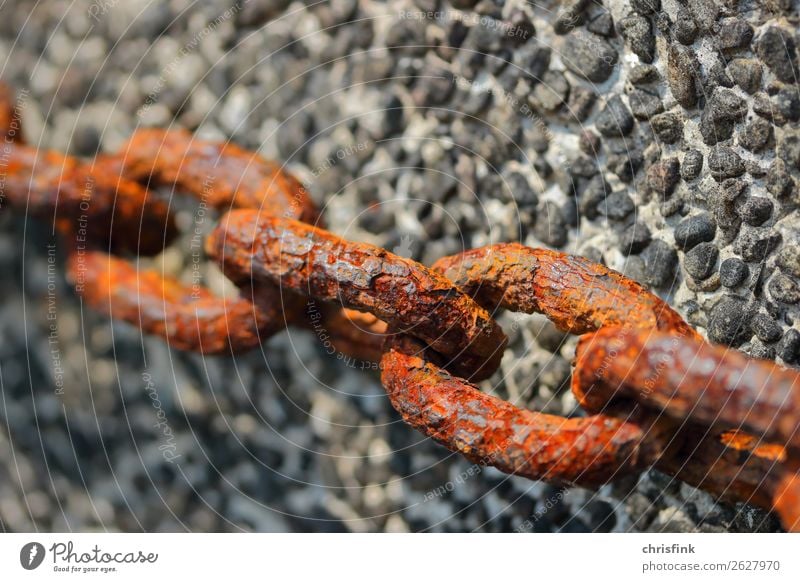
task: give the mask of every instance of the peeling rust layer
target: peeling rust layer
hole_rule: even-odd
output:
[[[664,412],[676,419],[690,419],[696,423],[720,429],[742,429],[780,445],[800,448],[800,374],[793,370],[783,369],[773,362],[753,359],[729,348],[714,346],[675,334],[613,327],[582,339],[576,353],[576,371],[573,377],[573,390],[583,406],[590,410],[600,410],[615,397],[626,397]]]
[[[317,210],[301,183],[277,164],[266,160],[254,152],[243,149],[231,143],[217,143],[201,140],[184,130],[143,129],[136,132],[116,155],[99,157],[97,163],[108,175],[119,176],[145,183],[176,186],[195,195],[210,207],[223,211],[233,208],[252,208],[270,214],[316,223],[319,218]]]
[[[606,325],[624,325],[633,327],[681,330],[693,337],[700,337],[682,318],[663,301],[639,284],[610,269],[581,257],[545,249],[536,249],[512,243],[484,247],[441,259],[434,264],[433,269],[441,273],[491,311],[497,307],[523,312],[544,314],[562,331],[578,334],[595,331]]]
[[[684,424],[670,451],[659,459],[656,465],[659,469],[711,494],[720,499],[732,502],[744,502],[767,509],[773,509],[777,485],[788,469],[782,454],[775,455],[775,448],[761,447],[755,439],[743,438],[734,446],[717,432],[705,427],[689,424]]]
[[[504,472],[536,479],[587,486],[594,486],[649,466],[659,455],[659,429],[602,415],[571,419],[520,409],[507,402],[481,392],[477,387],[449,374],[439,367],[406,349],[397,349],[398,342],[390,342],[391,347],[385,352],[381,363],[383,383],[392,403],[406,422],[451,450],[461,453],[474,462],[492,466]]]
[[[133,324],[147,333],[161,336],[174,348],[209,354],[239,352],[253,348],[272,335],[284,328],[287,323],[282,311],[282,301],[279,290],[268,286],[253,291],[254,302],[240,296],[234,299],[216,297],[202,287],[193,288],[153,271],[139,271],[127,261],[97,251],[82,254],[72,253],[68,263],[68,275],[72,281],[78,283],[76,290],[91,307],[112,317]],[[297,297],[287,308],[287,313],[297,313]]]
[[[61,232],[101,246],[112,245],[112,249],[150,255],[158,252],[173,238],[177,231],[167,205],[138,183],[115,177],[89,163],[54,152],[42,151],[28,146],[6,143],[4,152],[7,156],[3,193],[8,204],[17,211],[24,212],[51,223]]]
[[[477,379],[486,378],[498,368],[507,339],[489,314],[442,276],[419,264],[369,244],[349,242],[328,232],[293,220],[264,215],[252,210],[236,210],[227,214],[207,240],[207,253],[216,259],[226,274],[234,281],[244,279],[264,280],[323,301],[335,302],[344,307],[371,313],[391,326],[421,339],[449,358],[448,367],[460,374]]]

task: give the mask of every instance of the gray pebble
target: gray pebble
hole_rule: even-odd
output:
[[[756,50],[759,57],[775,75],[780,80],[787,83],[796,83],[798,76],[796,45],[791,33],[775,26],[769,26],[756,41]]]
[[[628,45],[635,54],[645,63],[652,63],[655,55],[655,39],[650,21],[645,17],[636,15],[632,15],[625,18],[620,21],[620,30]]]
[[[785,363],[792,364],[796,364],[800,359],[800,331],[790,328],[784,334],[776,348],[778,354]]]
[[[694,43],[698,33],[698,28],[689,10],[685,6],[678,4],[676,19],[673,31],[677,40],[684,45],[690,45]]]
[[[762,196],[752,196],[747,199],[745,203],[738,208],[738,214],[746,224],[754,226],[759,226],[771,218],[774,205],[769,198]]]
[[[697,74],[699,66],[693,51],[689,47],[673,44],[669,47],[667,65],[667,78],[672,94],[681,106],[688,109],[693,107],[697,102]]]
[[[714,178],[719,181],[740,176],[745,173],[745,165],[738,153],[731,148],[717,145],[712,148],[709,154],[708,161],[709,170]]]
[[[657,136],[663,143],[670,144],[675,143],[683,137],[684,120],[679,114],[671,112],[667,112],[653,116],[650,120],[651,127]]]
[[[729,288],[733,288],[743,283],[749,275],[749,268],[745,262],[735,257],[731,257],[723,261],[720,266],[720,280],[722,285]]]
[[[761,84],[762,72],[762,68],[759,62],[755,59],[737,58],[731,61],[728,65],[728,71],[732,79],[741,89],[750,94],[752,94],[759,90]]]
[[[619,244],[621,251],[626,255],[634,255],[639,253],[647,247],[651,240],[651,233],[648,227],[642,222],[637,221],[628,226],[620,238]]]
[[[646,184],[649,190],[650,190],[662,198],[671,196],[680,179],[679,163],[676,157],[671,157],[659,161],[648,168],[646,175]]]
[[[783,331],[779,323],[765,313],[758,313],[752,318],[751,326],[752,330],[759,339],[766,343],[772,343],[777,341],[783,336]]]
[[[707,278],[714,272],[716,263],[720,252],[712,242],[703,242],[694,247],[685,254],[684,261],[684,268],[689,275],[698,280],[702,280]]]
[[[629,109],[618,95],[613,95],[607,102],[596,118],[595,124],[599,132],[606,136],[624,136],[630,133],[634,126],[634,120]]]
[[[697,178],[701,173],[703,166],[704,156],[699,150],[693,149],[686,152],[681,165],[681,177],[687,181],[691,181]]]
[[[715,343],[737,347],[750,336],[750,327],[751,311],[746,300],[737,296],[725,295],[712,308],[709,319],[708,332],[709,339]]]
[[[753,37],[753,28],[746,22],[737,16],[720,19],[718,32],[715,36],[715,40],[718,48],[722,50],[728,50],[748,47]]]
[[[782,271],[791,276],[800,279],[800,245],[789,245],[780,250],[776,258],[776,264]]]
[[[652,241],[640,255],[644,262],[644,282],[654,287],[658,287],[673,286],[678,262],[678,257],[674,248],[663,240],[658,239]]]
[[[716,232],[716,224],[710,213],[705,212],[685,218],[676,227],[674,233],[675,241],[678,247],[686,251],[692,248],[702,242],[708,242],[713,240]]]
[[[628,74],[628,79],[632,84],[637,85],[652,83],[658,81],[660,77],[657,67],[651,64],[640,64],[631,68]]]
[[[743,258],[746,262],[759,262],[764,261],[769,254],[773,251],[781,241],[781,237],[780,233],[768,227],[753,227],[745,224],[742,228],[734,244],[734,251]]]
[[[609,78],[617,63],[618,55],[615,49],[602,37],[582,31],[574,31],[565,37],[561,50],[561,58],[567,68],[573,72],[584,77],[593,82],[602,82]]]
[[[738,143],[746,149],[752,152],[758,152],[764,149],[769,142],[773,134],[772,125],[766,120],[760,117],[756,117],[742,129],[738,135]]]
[[[633,115],[638,119],[643,120],[647,120],[659,113],[663,112],[663,105],[657,94],[643,89],[634,89],[629,93],[628,98]]]
[[[770,281],[768,286],[771,297],[776,300],[788,304],[797,304],[800,300],[800,287],[797,282],[782,273],[777,273]]]

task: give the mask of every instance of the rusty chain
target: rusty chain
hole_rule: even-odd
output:
[[[313,327],[321,317],[337,350],[375,363],[392,404],[407,423],[454,451],[508,473],[560,483],[592,487],[652,466],[725,500],[746,502],[777,512],[787,530],[800,532],[800,373],[708,343],[666,303],[635,282],[610,269],[577,256],[514,244],[497,244],[441,259],[431,269],[372,245],[347,241],[323,229],[321,218],[302,184],[279,166],[235,145],[204,142],[183,131],[139,130],[119,152],[87,162],[24,144],[8,88],[0,86],[0,134],[4,135],[2,198],[14,209],[50,221],[68,244],[67,275],[88,305],[159,336],[177,348],[210,354],[248,350],[289,325]],[[491,315],[500,309],[543,314],[563,331],[579,335],[571,389],[588,416],[566,418],[522,409],[482,391],[471,382],[488,378],[497,370],[508,340]],[[239,289],[238,297],[221,297],[151,271],[141,271],[118,253],[150,255],[160,252],[177,233],[171,209],[152,189],[164,185],[178,187],[224,215],[205,243],[206,252]],[[321,308],[309,317],[307,301],[321,301]]]

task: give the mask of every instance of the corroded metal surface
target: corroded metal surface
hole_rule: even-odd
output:
[[[576,352],[576,372],[573,377],[574,390],[584,408],[598,410],[615,397],[626,397],[660,410],[677,419],[690,419],[694,422],[720,429],[743,429],[769,441],[796,448],[800,447],[800,375],[793,371],[781,368],[773,362],[753,359],[729,348],[707,344],[677,334],[637,330],[620,327],[605,330],[583,339]]]
[[[659,431],[655,428],[602,415],[572,419],[521,409],[505,401],[483,393],[476,386],[449,374],[437,365],[390,342],[393,346],[386,351],[381,362],[382,380],[393,405],[407,423],[454,451],[459,452],[475,462],[495,467],[505,472],[536,479],[587,486],[594,486],[623,475],[642,470],[652,464],[660,451]]]
[[[109,175],[120,176],[141,182],[173,185],[195,196],[209,207],[222,211],[234,208],[252,208],[270,214],[293,218],[315,224],[319,217],[317,210],[301,183],[276,163],[266,160],[254,152],[243,149],[232,143],[215,143],[199,139],[189,132],[181,129],[145,129],[137,131],[116,155],[99,157],[96,165]]]
[[[73,253],[68,260],[68,273],[78,292],[92,308],[141,328],[146,333],[161,336],[174,348],[209,354],[239,352],[251,349],[285,327],[288,322],[284,314],[297,313],[302,301],[299,297],[283,297],[292,304],[282,304],[279,290],[270,287],[243,291],[241,296],[226,298],[217,297],[201,286],[189,286],[154,271],[140,271],[127,261],[99,251]]]
[[[434,264],[433,269],[443,274],[488,308],[498,306],[515,311],[544,314],[561,330],[576,334],[594,331],[609,325],[627,325],[631,327],[682,330],[695,337],[699,337],[680,316],[664,302],[639,284],[604,266],[590,261],[582,257],[546,249],[526,247],[515,242],[484,247],[441,259]]]
[[[207,241],[206,252],[217,260],[225,274],[234,280],[245,278],[268,281],[287,289],[349,308],[369,312],[401,332],[423,339],[432,347],[449,358],[447,366],[457,372],[478,379],[486,378],[498,368],[507,339],[491,316],[447,279],[414,261],[400,257],[373,245],[347,241],[328,232],[294,220],[271,216],[248,210],[236,210],[227,214]]]

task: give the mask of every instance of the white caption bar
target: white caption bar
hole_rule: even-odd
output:
[[[552,534],[548,535],[492,534],[34,534],[0,534],[0,574],[4,580],[86,579],[123,581],[168,580],[167,576],[202,575],[203,580],[218,576],[225,582],[257,577],[264,580],[397,581],[444,579],[504,579],[521,576],[526,579],[575,580],[611,579],[617,581],[652,579],[659,580],[800,580],[800,536],[788,534],[689,535],[607,534]]]

